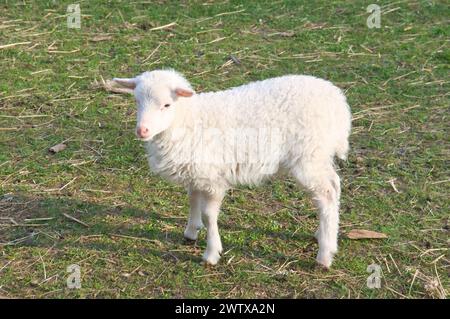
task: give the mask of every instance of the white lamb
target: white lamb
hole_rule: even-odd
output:
[[[259,81],[222,91],[196,94],[187,80],[180,74],[172,70],[157,70],[144,73],[134,78],[114,78],[114,82],[134,94],[138,105],[136,134],[145,144],[151,169],[169,180],[186,186],[190,199],[190,215],[184,235],[187,239],[196,240],[200,229],[205,225],[207,230],[207,247],[202,259],[213,266],[219,261],[222,249],[217,222],[221,204],[227,190],[237,184],[257,184],[281,169],[289,173],[302,185],[312,193],[318,206],[320,223],[316,235],[319,244],[318,263],[329,268],[337,248],[339,213],[340,181],[333,164],[334,155],[345,160],[349,147],[348,139],[351,127],[351,116],[349,107],[341,90],[328,81],[310,76],[290,75]]]

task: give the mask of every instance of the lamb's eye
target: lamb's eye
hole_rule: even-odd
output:
[[[171,106],[169,105],[171,104],[165,104],[164,107],[166,107],[166,108]]]

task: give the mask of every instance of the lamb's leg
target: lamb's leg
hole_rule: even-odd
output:
[[[328,268],[331,266],[334,256],[337,252],[338,226],[339,222],[339,205],[340,185],[339,178],[332,167],[330,166],[318,175],[318,170],[313,170],[297,169],[293,171],[293,175],[306,187],[313,193],[314,199],[319,209],[319,227],[315,235],[319,244],[319,252],[317,258],[318,263]]]
[[[314,192],[315,198],[320,211],[319,215],[320,217],[318,233],[319,251],[317,258],[318,262],[327,268],[330,267],[333,260],[333,256],[337,253],[337,247],[339,216],[339,203],[336,196],[336,192],[327,186]]]
[[[184,236],[186,239],[194,241],[197,240],[199,231],[203,226],[201,218],[201,193],[195,190],[189,189],[188,193],[190,202],[190,212],[188,222],[184,232]]]
[[[222,253],[222,245],[219,233],[217,221],[221,205],[224,196],[224,192],[219,194],[203,194],[202,207],[202,219],[207,229],[207,245],[206,250],[203,256],[203,260],[208,264],[213,265],[217,264],[220,258],[220,254]]]
[[[335,191],[337,203],[337,210],[339,210],[340,196],[341,192],[340,181],[340,179],[336,172],[333,169],[333,172],[330,172],[330,181]],[[319,241],[321,227],[320,229],[320,225],[314,234],[314,237]],[[337,240],[333,251],[334,255],[337,251]],[[316,200],[317,206],[321,204]],[[338,219],[339,217],[339,211],[338,212]],[[338,224],[339,220],[337,220]]]

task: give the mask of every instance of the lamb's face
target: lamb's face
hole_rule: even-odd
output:
[[[137,106],[137,114],[136,133],[137,137],[144,141],[152,139],[153,137],[169,128],[173,122],[175,117],[176,103],[176,96],[166,85],[154,83],[150,84],[142,81],[136,86],[135,95]]]
[[[144,141],[150,140],[158,134],[168,129],[172,124],[175,118],[177,105],[180,97],[189,97],[193,95],[193,91],[189,88],[184,88],[180,85],[175,84],[177,75],[170,71],[155,71],[146,73],[133,79],[114,79],[115,82],[131,90],[135,97],[137,105],[137,115],[136,134],[138,138]]]

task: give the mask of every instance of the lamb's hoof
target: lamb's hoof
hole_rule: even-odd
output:
[[[195,238],[190,236],[187,236],[185,233],[184,235],[184,241],[187,243],[195,243],[197,240],[197,235]]]
[[[315,234],[314,232],[314,237],[317,242],[319,241],[319,230],[316,230]]]
[[[189,242],[196,242],[198,238],[198,231],[193,231],[185,230],[184,235],[184,239]]]
[[[317,263],[322,267],[327,270],[329,270],[333,261],[333,255],[329,253],[327,254],[322,254],[320,252],[316,259]]]
[[[190,245],[194,245],[197,241],[197,240],[185,237],[183,239],[183,244]]]
[[[210,253],[205,252],[202,258],[203,262],[208,266],[215,266],[218,262],[220,260],[221,256],[220,252]]]

